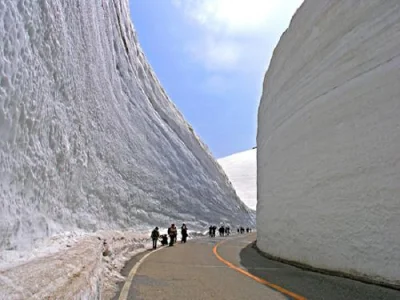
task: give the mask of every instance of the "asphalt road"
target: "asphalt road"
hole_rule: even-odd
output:
[[[151,251],[141,254],[130,261],[123,270],[123,275],[128,276],[134,266],[137,270],[132,280],[125,284],[125,293],[118,294],[115,299],[139,299],[143,300],[152,299],[194,299],[216,299],[220,300],[251,299],[282,299],[365,300],[396,300],[400,300],[400,291],[390,289],[343,278],[311,272],[268,259],[262,256],[252,247],[252,243],[255,239],[255,233],[227,238],[207,238],[189,241],[185,244],[178,244],[173,247],[167,247],[151,254],[137,267],[137,262]]]

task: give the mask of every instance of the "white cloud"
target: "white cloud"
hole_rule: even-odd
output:
[[[268,20],[276,8],[278,1],[256,0],[202,0],[198,1],[190,1],[186,2],[186,10],[191,16],[193,18],[203,25],[214,31],[222,31],[228,34],[236,34],[243,33],[248,34],[253,32],[257,32],[268,26]]]
[[[228,71],[236,68],[242,54],[241,51],[242,50],[241,45],[234,41],[230,39],[220,40],[216,39],[214,36],[210,35],[211,36],[205,36],[198,40],[191,41],[186,48],[192,57],[206,67],[206,69],[211,71],[226,70]]]
[[[176,0],[172,0],[175,6],[182,10],[186,17],[200,28],[200,33],[195,35],[193,39],[188,42],[187,48],[193,59],[212,72],[225,72],[234,70],[247,71],[254,71],[262,68],[265,73],[266,61],[272,52],[274,46],[282,33],[286,29],[293,14],[304,0]]]

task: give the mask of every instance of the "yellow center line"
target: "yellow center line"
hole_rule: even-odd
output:
[[[226,260],[220,256],[217,250],[220,245],[230,240],[225,240],[216,244],[213,248],[213,252],[217,258],[218,259],[225,264],[231,268],[251,278],[256,281],[273,289],[281,293],[291,297],[296,300],[306,300],[306,298],[289,291],[275,284],[269,282],[263,279],[251,274],[248,272],[236,266],[230,262]]]

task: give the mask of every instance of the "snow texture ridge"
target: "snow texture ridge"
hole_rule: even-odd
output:
[[[258,186],[257,225],[257,244],[260,249],[275,256],[320,268],[344,272],[395,285],[400,285],[400,219],[398,213],[400,206],[400,84],[400,2],[396,0],[380,1],[325,0],[321,1],[306,0],[294,16],[288,29],[283,35],[275,50],[265,78],[262,97],[258,114],[257,156]]]
[[[0,1],[0,135],[0,249],[29,249],[34,241],[60,233],[80,229],[91,232],[106,229],[122,230],[128,228],[144,230],[154,225],[166,227],[170,222],[186,221],[193,228],[220,221],[242,224],[252,222],[254,216],[237,197],[225,174],[165,93],[148,63],[140,47],[129,16],[128,0],[76,1]]]
[[[241,152],[222,158],[218,159],[218,163],[219,163],[226,173],[241,200],[250,208],[254,210],[256,209],[257,199],[257,188],[256,184],[257,168],[256,157],[257,153],[257,149],[253,149]]]
[[[85,234],[81,235],[71,234],[64,235],[58,243],[63,246],[55,252],[41,257],[37,257],[22,264],[0,270],[0,299],[112,299],[117,290],[116,282],[124,280],[120,272],[126,261],[134,255],[150,247],[149,234],[139,234],[135,231],[130,232],[106,231],[99,231],[95,234]],[[49,242],[57,242],[52,237]]]

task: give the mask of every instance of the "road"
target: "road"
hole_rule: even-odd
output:
[[[206,238],[189,241],[185,244],[178,244],[173,247],[167,247],[153,253],[149,252],[140,254],[132,259],[123,270],[123,276],[133,275],[132,269],[136,270],[132,280],[128,278],[127,282],[121,284],[122,292],[114,298],[122,300],[129,299],[141,300],[154,299],[183,299],[200,300],[216,299],[220,300],[253,299],[287,299],[362,300],[391,300],[400,299],[400,291],[390,289],[343,278],[311,272],[268,259],[260,255],[252,246],[256,237],[255,233],[227,238]],[[146,256],[138,267],[137,263]]]

